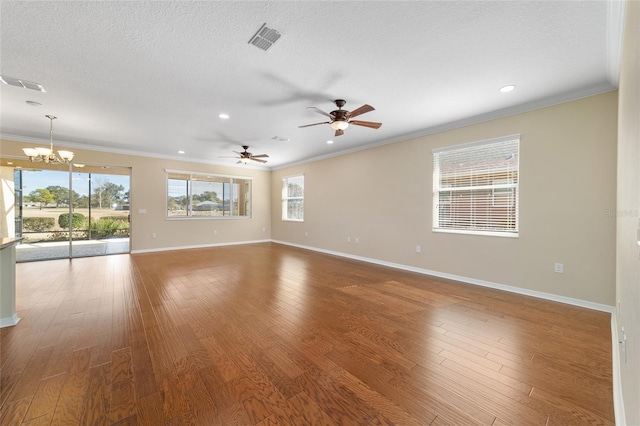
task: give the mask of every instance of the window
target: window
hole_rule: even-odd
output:
[[[295,221],[304,221],[304,175],[298,175],[296,176],[286,177],[282,179],[282,220]]]
[[[518,209],[519,135],[512,136],[433,150],[434,161],[433,230],[437,231],[510,236],[518,236]]]
[[[198,173],[167,171],[167,218],[206,218],[229,217],[233,218],[250,217],[251,187],[251,179],[219,175],[211,175]]]

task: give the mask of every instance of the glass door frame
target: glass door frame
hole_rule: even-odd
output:
[[[41,245],[29,253],[25,247],[24,257],[17,261],[34,261],[54,259],[74,258],[113,254],[127,254],[131,252],[131,186],[132,168],[128,166],[71,163],[51,165],[37,162],[29,162],[25,157],[6,155],[0,155],[0,166],[13,168],[10,177],[13,181],[11,198],[13,203],[13,230],[9,229],[10,236],[23,238],[21,245]],[[62,228],[55,226],[41,232],[50,234],[28,241],[32,231],[27,230],[27,241],[25,241],[25,188],[34,184],[26,173],[33,171],[67,173],[66,177],[60,174],[50,180],[48,175],[44,175],[44,181],[38,181],[32,189],[45,189],[46,184],[62,187],[69,192],[59,199],[61,206],[44,216],[48,217],[68,213],[68,227]],[[89,214],[83,227],[74,226],[74,212],[84,208],[78,205],[78,197],[86,199],[85,215]],[[116,189],[110,188],[105,192],[93,194],[93,189],[103,184],[112,184],[117,185]],[[87,250],[78,251],[78,241],[101,241],[95,245],[87,244]],[[98,217],[92,217],[93,209],[92,202],[100,197],[102,208],[97,210]],[[80,195],[73,190],[78,186],[78,176],[89,182],[85,188],[81,183]],[[126,222],[126,225],[110,226],[101,222],[103,218],[118,222]],[[68,232],[68,238],[56,239],[54,234]],[[56,207],[50,204],[39,209]],[[56,249],[54,244],[45,244],[59,241]],[[67,210],[64,205],[65,201],[69,205]],[[26,218],[34,216],[27,214]],[[114,214],[109,213],[113,208]]]

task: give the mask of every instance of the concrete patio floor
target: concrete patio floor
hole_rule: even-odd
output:
[[[16,247],[16,262],[22,262],[67,258],[69,257],[69,241],[57,242],[20,243]],[[118,238],[116,239],[94,240],[83,240],[73,241],[72,248],[73,257],[81,257],[128,253],[130,250],[130,243],[129,238]]]

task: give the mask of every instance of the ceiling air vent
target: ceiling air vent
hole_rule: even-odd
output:
[[[0,81],[5,84],[18,87],[25,88],[42,92],[46,92],[42,85],[35,83],[19,79],[4,76],[0,76]]]
[[[273,29],[266,27],[266,23],[264,23],[248,43],[253,45],[265,51],[269,49],[281,36],[279,32]]]

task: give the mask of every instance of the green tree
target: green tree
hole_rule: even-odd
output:
[[[76,191],[72,191],[72,206],[75,207],[73,208],[80,207],[79,204],[80,196]]]
[[[78,199],[74,198],[74,207],[81,208],[88,208],[89,206],[89,197],[86,195],[79,196],[78,194],[77,198]]]
[[[48,204],[54,203],[56,201],[54,196],[49,190],[45,189],[37,189],[28,194],[32,202],[40,203],[39,204],[40,211],[41,209]]]
[[[55,200],[56,206],[58,208],[61,204],[68,205],[69,197],[69,190],[70,189],[56,185],[54,186],[48,186],[46,189],[52,194]]]
[[[96,197],[94,199],[93,205],[96,207],[102,208],[103,206],[107,207],[114,203],[116,203],[123,199],[125,189],[123,185],[119,185],[106,181],[93,188],[93,191]]]
[[[193,193],[192,198],[194,202],[210,201],[217,202],[221,202],[216,192],[214,191],[205,191],[201,194],[194,194]]]
[[[186,210],[187,208],[187,204],[188,200],[187,196],[177,196],[175,197],[169,197],[168,200],[168,207],[170,211],[181,210]]]

